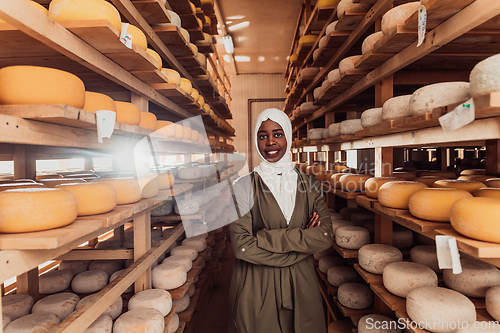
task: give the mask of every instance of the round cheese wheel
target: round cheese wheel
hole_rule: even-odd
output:
[[[446,82],[444,83],[438,83],[422,87],[414,92],[410,100],[410,111],[413,116],[429,113],[432,113],[434,108],[445,106],[450,104],[464,102],[470,98],[469,82]]]
[[[187,272],[188,272],[192,269],[193,263],[193,262],[189,256],[177,254],[178,255],[169,255],[171,256],[165,258],[162,263],[173,263],[180,264],[184,266]]]
[[[313,35],[305,35],[300,38],[298,43],[299,45],[306,44],[311,44],[316,42],[317,36]]]
[[[300,73],[301,76],[315,76],[320,72],[320,68],[318,67],[305,67],[307,68],[303,68]]]
[[[142,194],[138,180],[135,178],[108,178],[106,179],[100,179],[99,182],[103,182],[108,184],[112,186],[115,190],[117,197],[117,205],[135,203],[141,199]]]
[[[337,20],[333,22],[328,25],[325,32],[325,35],[328,36],[336,30],[336,27],[338,23],[338,20]]]
[[[395,247],[389,245],[381,244],[367,244],[360,248],[358,252],[358,261],[360,266],[365,270],[371,273],[382,275],[384,267],[391,263],[396,262],[400,262],[404,259],[401,251]]]
[[[334,247],[331,247],[325,250],[320,252],[314,253],[313,258],[318,261],[322,259],[321,258],[328,256],[331,256],[338,255],[335,249],[332,248]]]
[[[365,182],[372,177],[368,175],[356,174],[346,174],[341,177],[340,178],[341,187],[343,191],[352,192],[364,192],[365,188]]]
[[[85,87],[83,81],[76,76],[70,73],[56,69],[34,66],[8,66],[0,69],[0,104],[63,104],[72,106],[78,108],[82,108],[85,103]]]
[[[462,176],[458,177],[458,180],[467,180],[480,182],[484,183],[489,179],[495,178],[495,176],[489,175],[460,175]]]
[[[428,186],[428,187],[432,187],[435,181],[443,179],[445,179],[445,178],[437,176],[421,176],[423,177],[418,177],[412,180],[414,181],[422,183]]]
[[[50,295],[41,299],[34,304],[32,309],[32,313],[42,313],[47,312],[52,313],[58,316],[61,321],[67,318],[71,313],[75,311],[75,306],[80,300],[77,294],[71,293],[57,293],[59,294]]]
[[[185,200],[178,200],[175,205],[174,208],[174,212],[179,215],[189,215],[196,214],[199,210],[200,209],[199,204],[197,201],[191,199],[187,199]]]
[[[175,305],[176,307],[176,313],[180,313],[184,311],[189,307],[190,303],[190,296],[186,294],[180,299],[176,299],[172,301],[174,307]]]
[[[87,294],[96,292],[104,288],[108,284],[109,276],[105,271],[96,269],[83,272],[74,277],[71,283],[71,288],[75,293],[82,294]]]
[[[358,332],[361,333],[402,333],[402,329],[399,328],[399,323],[390,318],[383,315],[377,314],[370,314],[365,316],[364,316],[359,320],[358,325]]]
[[[499,321],[500,319],[500,286],[493,286],[487,290],[485,298],[486,309],[489,314],[497,321]]]
[[[378,193],[379,189],[383,184],[394,181],[398,181],[402,180],[400,178],[392,177],[370,177],[365,183],[365,192],[368,197],[373,198],[378,198]]]
[[[486,292],[489,288],[500,284],[500,272],[498,268],[488,263],[474,259],[461,259],[462,269],[462,274],[453,274],[452,269],[447,269],[443,270],[443,279],[446,286],[459,292],[467,296],[474,297],[485,297]]]
[[[157,127],[157,118],[153,113],[141,111],[141,115],[140,122],[138,126],[149,129],[153,131],[156,131]]]
[[[404,262],[396,262],[386,265],[383,270],[383,284],[386,289],[393,294],[405,298],[411,290],[421,287],[437,287],[438,283],[438,279],[436,274],[433,270],[426,266],[421,264],[410,262]]]
[[[189,96],[192,92],[192,86],[191,82],[187,79],[185,78],[181,78],[181,81],[180,88],[186,92]]]
[[[11,321],[12,323],[12,320],[8,315],[4,314],[2,314],[2,327],[5,328]]]
[[[449,215],[452,204],[461,199],[466,198],[471,198],[472,196],[469,192],[462,190],[451,188],[426,188],[418,191],[411,195],[408,205],[411,214],[416,217],[424,220],[440,222],[449,222]]]
[[[84,110],[89,111],[95,113],[96,111],[103,110],[116,111],[116,104],[112,98],[104,94],[93,92],[85,91],[85,104],[83,107]]]
[[[410,252],[410,257],[411,261],[420,264],[422,264],[430,268],[437,273],[441,273],[443,271],[439,267],[438,263],[436,247],[435,245],[419,245],[412,248]]]
[[[172,69],[167,68],[163,68],[161,71],[167,78],[167,83],[171,83],[175,84],[179,86],[181,85],[181,78],[180,74],[176,71]]]
[[[150,175],[152,176],[145,177],[141,177],[138,179],[141,187],[142,187],[142,198],[146,198],[146,199],[155,197],[159,192],[160,190],[158,182],[155,175]]]
[[[402,96],[394,97],[388,100],[383,104],[382,111],[382,117],[384,121],[389,120],[395,120],[400,119],[411,116],[410,107],[410,100],[413,95],[404,95]]]
[[[352,56],[345,58],[339,62],[339,67],[340,75],[343,76],[349,71],[355,70],[355,64],[358,60],[362,58],[362,55],[354,55],[356,56]]]
[[[433,187],[436,188],[453,188],[463,190],[472,193],[479,189],[483,187],[485,187],[484,183],[474,181],[466,180],[456,180],[444,179],[442,180],[438,180],[434,182]]]
[[[190,246],[196,248],[197,251],[200,252],[204,251],[207,247],[207,243],[205,239],[195,239],[187,238],[182,241],[182,245]]]
[[[476,197],[483,197],[500,198],[500,188],[495,188],[491,187],[489,188],[482,188],[477,190],[472,194]]]
[[[105,314],[101,314],[88,328],[83,331],[83,333],[107,333],[112,331],[113,322],[112,318],[108,315]]]
[[[499,63],[500,65],[500,55],[494,55],[482,61],[475,65],[470,74],[469,80],[470,82],[470,88],[472,97],[476,97],[488,94],[492,92],[500,90]]]
[[[121,30],[121,19],[120,14],[116,8],[113,5],[106,1],[102,0],[75,1],[61,0],[54,0],[50,2],[48,14],[49,18],[55,21],[68,21],[91,20],[108,20],[116,29]]]
[[[328,36],[323,36],[320,40],[318,46],[319,48],[323,48],[327,45],[328,41]]]
[[[175,178],[172,174],[168,173],[163,173],[165,174],[160,174],[156,176],[156,180],[158,184],[160,190],[164,190],[169,189],[173,186],[175,182]]]
[[[365,285],[357,283],[345,283],[339,287],[337,292],[337,296],[339,303],[348,308],[353,309],[359,309],[359,310],[368,308],[373,302],[373,293],[370,288]]]
[[[193,90],[191,94],[191,97],[193,97],[193,99],[197,102],[200,96],[198,90],[194,89]]]
[[[354,282],[358,282],[358,274],[355,269],[347,266],[334,266],[329,268],[327,272],[327,279],[329,283],[333,286],[338,287],[346,283]]]
[[[163,316],[167,316],[170,311],[172,307],[172,298],[169,292],[165,290],[161,289],[148,289],[140,292],[136,294],[129,300],[128,305],[128,309],[131,310],[143,308],[151,308],[155,309],[160,312]]]
[[[365,245],[370,243],[370,235],[368,230],[362,227],[352,226],[344,226],[338,228],[335,233],[335,240],[337,245],[343,248],[348,249],[358,249]]]
[[[393,240],[392,238],[393,243],[392,245],[397,248],[402,249],[411,247],[413,243],[413,232],[410,230],[403,227],[399,227],[397,224],[394,228],[393,233]]]
[[[141,112],[138,107],[134,104],[126,102],[115,101],[116,109],[116,122],[131,125],[139,125],[141,120]]]
[[[34,301],[32,296],[28,294],[9,294],[11,295],[2,296],[2,310],[3,315],[9,316],[12,321],[25,316],[32,312],[31,311]]]
[[[486,174],[485,169],[465,169],[460,172],[460,175],[484,175]]]
[[[390,10],[385,13],[382,18],[381,25],[381,29],[384,34],[389,34],[394,27],[399,26],[404,26],[407,19],[411,17],[418,9],[421,5],[420,1],[415,1],[417,2],[412,2],[404,4],[397,6]]]
[[[106,315],[110,317],[114,320],[119,317],[122,312],[123,304],[123,300],[121,296],[120,295],[103,313],[103,315]],[[74,309],[78,309],[84,305],[92,299],[96,294],[92,294],[83,298],[76,304],[76,308]],[[130,306],[129,304],[129,308],[130,310]]]
[[[198,48],[195,44],[191,43],[188,43],[189,48],[190,48],[194,55],[195,57],[198,53]]]
[[[161,289],[169,290],[177,288],[181,286],[186,282],[187,278],[187,274],[186,270],[184,266],[180,264],[166,263],[162,263],[152,269],[152,283],[154,288]]]
[[[382,113],[382,108],[372,108],[365,111],[361,114],[361,124],[363,128],[368,128],[368,127],[376,125],[382,122],[383,122]]]
[[[476,310],[474,304],[465,296],[453,290],[437,287],[422,287],[414,289],[408,293],[406,300],[406,310],[409,317],[414,321],[423,323],[422,327],[432,332],[441,333],[448,333],[455,332],[459,322],[459,320],[463,326],[465,321],[470,324],[476,320]],[[438,321],[434,321],[437,317]]]
[[[346,207],[344,208],[343,208],[338,212],[342,215],[343,219],[347,220],[351,220],[352,213],[356,212],[361,210],[358,208]]]
[[[158,64],[157,68],[161,71],[162,67],[162,59],[161,57],[156,51],[149,48],[148,49],[147,47],[146,52],[156,60]]]
[[[328,270],[332,267],[337,266],[341,266],[345,263],[343,259],[339,257],[329,256],[325,256],[320,259],[318,265],[319,270],[323,273],[326,274]]]
[[[319,172],[314,175],[316,179],[323,182],[328,181],[329,181],[330,177],[333,175],[334,171],[326,170],[324,170]]]
[[[85,184],[66,184],[58,185],[57,188],[70,192],[76,197],[78,205],[78,216],[92,215],[105,213],[115,209],[117,202],[117,196],[114,187],[105,183],[87,183]]]
[[[313,102],[305,102],[300,105],[300,111],[303,112],[313,112],[319,109],[320,107],[321,106],[314,105]]]
[[[368,52],[373,49],[374,44],[380,40],[384,35],[385,34],[381,31],[380,31],[372,34],[365,38],[362,45],[362,54],[364,54]]]
[[[109,283],[110,283],[117,278],[123,273],[124,269],[117,271],[111,275],[109,279]],[[123,292],[126,293],[133,293],[134,291],[134,285],[132,284]]]
[[[196,289],[195,284],[191,284],[191,285],[187,291],[186,294],[190,296],[188,297],[193,297],[193,296],[195,293]]]
[[[74,275],[72,271],[68,270],[55,270],[48,272],[39,276],[39,294],[52,294],[60,292],[69,288]]]
[[[64,270],[72,272],[74,277],[80,273],[88,270],[89,261],[83,260],[76,260],[74,261],[62,261],[59,265],[58,270],[64,271]]]
[[[349,119],[351,120],[346,120],[341,122],[340,125],[340,134],[343,135],[355,135],[356,132],[362,130],[363,128],[361,124],[361,119]]]
[[[327,81],[333,84],[334,84],[338,81],[339,81],[341,77],[340,71],[337,67],[337,69],[334,69],[329,72],[327,77]]]
[[[131,24],[129,24],[127,28],[127,34],[131,35],[132,37],[132,44],[137,46],[141,48],[145,51],[147,50],[147,40],[145,34],[137,27]],[[125,23],[122,23],[122,26],[120,30],[122,31],[124,28]]]
[[[89,267],[88,266],[89,271],[96,270],[101,270],[107,273],[108,276],[110,276],[115,272],[121,269],[122,265],[121,261],[113,260],[95,260],[90,262]]]
[[[307,140],[322,140],[323,138],[323,129],[315,128],[317,129],[310,129],[307,133]]]
[[[184,28],[180,28],[180,32],[183,38],[185,39],[186,43],[186,44],[190,43],[190,36],[189,32],[185,29]]]
[[[428,187],[426,185],[418,182],[404,181],[394,181],[383,184],[379,189],[378,197],[379,202],[383,205],[387,207],[399,209],[408,209],[408,205],[411,195],[419,190],[423,189]]]
[[[73,194],[58,189],[38,188],[28,188],[24,189],[13,189],[0,192],[0,232],[5,233],[30,232],[52,229],[68,225],[76,219],[77,213],[77,201]]]
[[[203,174],[202,170],[197,166],[189,166],[187,167],[180,167],[178,170],[178,177],[179,179],[188,180],[192,180],[201,178]]]
[[[124,313],[116,320],[113,326],[113,333],[133,333],[137,332],[146,333],[163,333],[165,328],[164,317],[158,310],[151,308],[140,308],[131,310]]]
[[[313,94],[314,100],[319,100],[320,96],[323,92],[323,88],[322,87],[318,87],[314,89]],[[300,116],[296,108],[293,112],[293,115],[296,117]]]
[[[364,12],[370,9],[372,4],[368,3],[356,3],[355,4],[353,0],[341,0],[338,5],[337,8],[337,16],[340,20],[343,17],[346,11],[359,12]]]
[[[170,251],[171,255],[181,255],[189,257],[193,262],[198,256],[198,252],[196,248],[192,246],[183,245],[175,247]]]
[[[174,333],[178,330],[179,326],[179,315],[178,317],[177,313],[174,313],[168,324],[166,329],[166,333]]]
[[[3,331],[5,333],[44,333],[50,331],[61,322],[57,315],[49,312],[40,312],[38,313],[30,314],[12,321],[9,325],[7,325]]]

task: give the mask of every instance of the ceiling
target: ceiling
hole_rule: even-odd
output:
[[[232,36],[234,47],[234,57],[237,74],[272,73],[284,73],[301,7],[304,0],[217,0],[218,4],[226,25],[227,32]],[[222,41],[218,39],[218,51],[221,56],[225,53]],[[224,64],[226,68],[232,66]]]

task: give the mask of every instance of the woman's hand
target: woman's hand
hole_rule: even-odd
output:
[[[321,225],[321,222],[319,220],[319,213],[318,215],[315,211],[311,216],[310,219],[309,224],[308,222],[307,228],[311,228],[316,227]]]

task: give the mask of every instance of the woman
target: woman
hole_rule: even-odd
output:
[[[229,295],[230,305],[229,333],[327,333],[322,300],[311,254],[322,251],[332,246],[333,241],[330,215],[323,196],[320,182],[295,168],[292,162],[290,153],[292,138],[291,124],[285,113],[277,109],[267,109],[258,116],[255,127],[255,138],[261,162],[250,175],[240,178],[233,186],[237,210],[232,212],[231,237],[236,259]]]

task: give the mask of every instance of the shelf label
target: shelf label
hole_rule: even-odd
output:
[[[444,130],[445,133],[447,133],[460,128],[474,121],[475,119],[475,106],[472,98],[458,106],[452,111],[440,117],[439,120],[440,124]]]
[[[423,42],[425,38],[426,30],[426,23],[427,17],[426,8],[423,4],[418,10],[418,40],[417,47],[419,47]]]
[[[116,112],[108,110],[97,110],[96,113],[96,120],[97,128],[98,142],[103,144],[103,138],[110,138],[113,132],[116,118]]]
[[[456,238],[451,236],[436,235],[435,238],[437,251],[438,263],[440,269],[452,269],[454,274],[458,274],[462,273],[462,269],[460,260],[460,256],[457,245]]]
[[[124,23],[122,26],[120,37],[120,41],[126,46],[130,49],[132,49],[132,35],[127,32],[129,24],[130,23]]]

